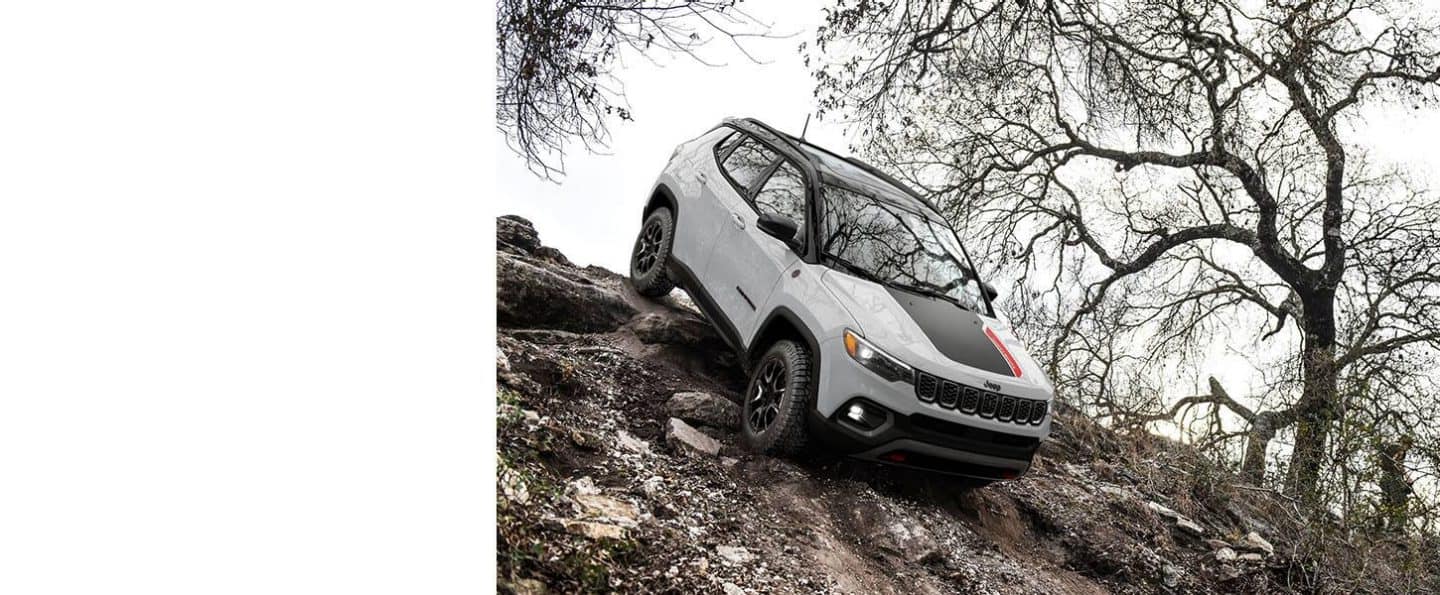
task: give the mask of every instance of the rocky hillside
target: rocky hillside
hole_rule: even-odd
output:
[[[970,491],[948,478],[821,456],[794,461],[753,455],[737,447],[738,395],[745,381],[734,359],[680,290],[657,304],[635,294],[621,275],[595,267],[577,268],[556,250],[543,246],[530,222],[511,216],[498,220],[498,571],[501,592],[766,593],[1176,593],[1414,591],[1435,590],[1434,573],[1415,570],[1436,563],[1435,554],[1386,544],[1357,545],[1300,520],[1294,505],[1270,492],[1243,486],[1177,444],[1149,435],[1118,435],[1063,407],[1032,472],[1021,480]]]

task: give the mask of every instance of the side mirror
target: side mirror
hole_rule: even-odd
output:
[[[998,296],[998,292],[992,285],[987,282],[982,283],[982,288],[988,300],[995,300]]]
[[[761,213],[756,224],[760,230],[780,240],[788,245],[795,246],[797,242],[798,224],[792,219],[783,215],[768,213]]]

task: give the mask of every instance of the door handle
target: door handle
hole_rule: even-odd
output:
[[[746,225],[745,221],[741,214],[732,212],[732,221],[738,229],[745,229]]]
[[[707,182],[708,178],[704,172],[698,172],[695,177],[695,180],[699,183],[703,184]]]

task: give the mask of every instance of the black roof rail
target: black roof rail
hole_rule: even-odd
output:
[[[778,137],[789,145],[814,167],[816,164],[809,154],[801,148],[799,143],[809,145],[854,165],[865,171],[898,188],[918,200],[938,214],[940,213],[938,206],[921,194],[877,167],[857,158],[840,155],[822,147],[794,137],[778,130],[767,124],[753,117],[733,119],[753,125]]]
[[[733,121],[753,126],[773,135],[779,140],[785,143],[796,153],[798,157],[804,160],[814,169],[817,163],[796,143],[794,138],[755,118],[751,117],[745,118],[727,118],[727,121]]]

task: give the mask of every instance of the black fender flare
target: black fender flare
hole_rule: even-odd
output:
[[[678,202],[673,191],[664,183],[659,183],[653,190],[642,212],[642,224],[652,211],[662,206],[668,207],[671,211],[678,225],[679,215]]]
[[[754,336],[746,356],[746,361],[751,362],[762,353],[761,350],[769,347],[760,339],[768,335],[777,322],[782,320],[797,331],[811,353],[811,366],[817,375],[820,371],[821,357],[819,342],[811,330],[795,312],[785,306],[776,306],[766,317]]]
[[[823,441],[829,441],[834,431],[819,410],[819,400],[820,380],[822,372],[822,355],[819,342],[812,331],[794,311],[784,306],[777,306],[766,317],[755,335],[746,358],[747,371],[754,358],[760,355],[765,347],[765,342],[760,340],[771,332],[774,324],[778,321],[783,321],[795,329],[811,353],[812,376],[809,396],[810,402],[807,408],[807,425],[812,436]]]

